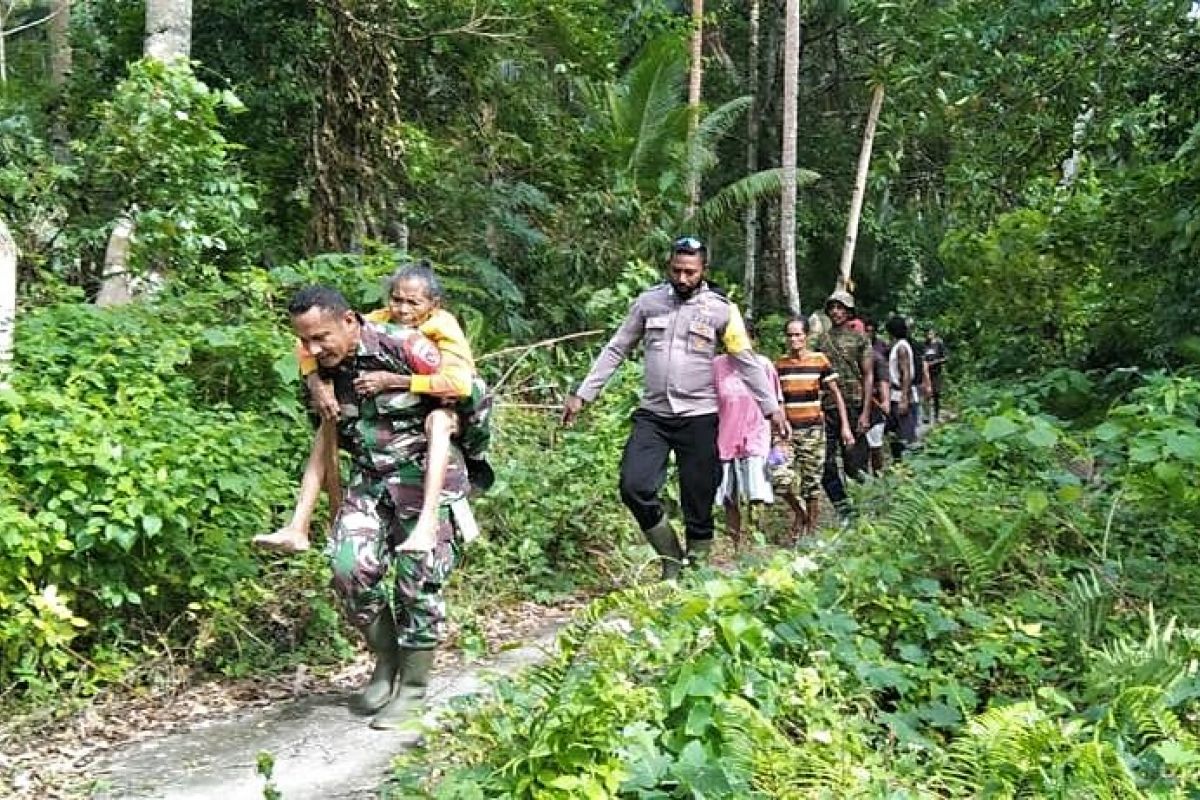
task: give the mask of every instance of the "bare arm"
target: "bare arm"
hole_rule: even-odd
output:
[[[870,399],[873,395],[874,389],[874,353],[869,344],[863,348],[860,364],[862,379],[862,407],[857,423],[857,429],[859,433],[864,433],[870,428]]]
[[[898,358],[901,378],[901,387],[899,404],[898,408],[899,412],[902,416],[908,414],[913,379],[912,358],[910,354],[910,358],[906,359],[902,358]]]
[[[851,426],[847,410],[842,393],[836,379],[832,379],[826,383],[826,387],[833,395],[840,422],[840,434],[844,445],[851,446],[854,444],[855,437]]]

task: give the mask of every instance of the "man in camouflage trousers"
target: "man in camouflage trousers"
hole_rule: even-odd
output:
[[[869,448],[866,435],[871,426],[870,400],[874,392],[874,352],[867,336],[852,325],[855,301],[850,292],[839,290],[832,293],[825,303],[825,311],[832,324],[832,329],[821,333],[817,340],[818,347],[831,361],[834,371],[838,374],[848,422],[855,437],[853,444],[846,445],[839,434],[841,419],[831,395],[826,395],[822,402],[826,429],[826,451],[822,482],[826,493],[844,523],[848,521],[852,510],[839,470],[838,457],[842,458],[846,479],[857,480],[865,474],[869,460]]]
[[[351,478],[327,545],[333,573],[332,583],[348,618],[364,635],[377,660],[368,684],[351,701],[356,711],[373,715],[372,728],[395,728],[423,700],[436,648],[445,636],[446,610],[442,589],[456,561],[455,527],[449,506],[467,494],[467,476],[461,453],[452,446],[440,510],[437,542],[430,551],[404,551],[395,549],[412,533],[422,506],[424,462],[427,444],[423,420],[431,408],[426,400],[407,391],[410,375],[436,372],[439,357],[436,347],[415,329],[365,322],[334,289],[319,286],[302,289],[289,304],[292,325],[304,348],[317,360],[322,378],[331,380],[339,406],[338,443],[351,457]]]

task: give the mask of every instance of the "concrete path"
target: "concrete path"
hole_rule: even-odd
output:
[[[268,750],[275,758],[273,783],[285,800],[346,800],[372,797],[387,773],[390,762],[413,737],[411,733],[375,731],[368,727],[368,718],[350,713],[345,695],[313,695],[262,709],[233,720],[217,721],[185,731],[126,746],[106,755],[92,771],[98,781],[92,796],[95,800],[262,800],[264,781],[256,772],[256,754]],[[453,698],[479,692],[485,688],[487,675],[508,674],[542,660],[552,651],[558,624],[540,631],[528,644],[504,651],[489,663],[460,668],[456,674],[436,675],[431,685],[428,704],[432,710],[444,706]]]

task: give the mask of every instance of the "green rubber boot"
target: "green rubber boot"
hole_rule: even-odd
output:
[[[701,569],[708,565],[710,555],[713,543],[713,539],[689,539],[687,543],[687,566],[692,569]]]
[[[663,580],[669,580],[677,578],[683,563],[684,553],[680,544],[665,515],[656,525],[644,532],[645,537],[660,558],[662,571],[661,575]]]
[[[375,666],[368,682],[359,692],[352,696],[350,703],[351,709],[357,713],[366,715],[376,713],[388,703],[393,693],[393,684],[401,664],[401,656],[393,617],[390,609],[384,609],[363,631],[370,649],[374,654],[376,659]]]
[[[410,720],[421,709],[425,697],[434,660],[435,651],[431,649],[417,650],[405,648],[401,650],[402,669],[390,702],[374,717],[370,724],[371,728],[385,730],[395,729]]]

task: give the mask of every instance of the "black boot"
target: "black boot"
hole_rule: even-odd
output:
[[[371,728],[388,730],[397,728],[412,718],[421,708],[426,695],[435,654],[433,649],[418,650],[403,648],[401,652],[402,669],[398,678],[395,682],[395,690],[390,701],[374,718],[370,724]]]
[[[661,564],[661,576],[663,580],[670,580],[678,577],[684,558],[683,550],[665,515],[657,524],[644,532],[645,537],[660,558]]]
[[[352,696],[350,703],[352,710],[361,714],[373,714],[388,703],[392,695],[394,681],[400,666],[400,654],[394,620],[391,610],[385,607],[363,631],[368,644],[376,659],[374,670],[366,685],[356,694]]]
[[[700,569],[708,565],[713,539],[687,539],[687,566],[691,569]]]

